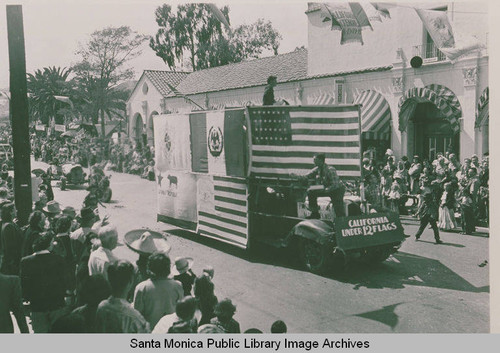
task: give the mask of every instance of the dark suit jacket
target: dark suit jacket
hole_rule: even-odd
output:
[[[8,275],[19,275],[19,265],[21,258],[22,249],[23,241],[23,237],[22,233],[17,225],[11,222],[7,222],[2,225],[1,232],[1,237],[3,256],[1,268],[1,272]]]
[[[0,274],[0,333],[13,333],[14,329],[10,312],[22,311],[21,285],[19,277]]]
[[[31,302],[31,310],[35,312],[42,312],[54,310],[65,305],[64,299],[69,280],[64,259],[45,250],[38,252],[26,257],[21,260],[21,277],[23,297]]]

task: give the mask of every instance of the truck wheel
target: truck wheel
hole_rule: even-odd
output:
[[[310,239],[300,238],[298,244],[299,257],[301,262],[303,266],[311,272],[318,274],[324,274],[330,268],[331,262],[331,255],[327,247],[316,242]]]
[[[64,178],[61,178],[61,182],[60,187],[61,191],[67,190],[66,189],[66,185],[67,183],[66,178],[62,177]]]

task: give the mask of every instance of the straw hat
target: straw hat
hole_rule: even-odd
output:
[[[51,202],[50,200],[47,204],[43,209],[44,212],[51,214],[57,214],[61,213],[61,209],[60,205],[57,201],[53,200]]]
[[[45,172],[43,169],[39,168],[32,170],[32,174],[36,175],[37,177],[42,175],[46,173]]]
[[[191,258],[187,257],[177,257],[174,262],[175,266],[172,266],[172,271],[171,271],[174,276],[177,275],[182,274],[188,271],[192,266],[194,262],[195,261]]]
[[[167,241],[164,235],[158,232],[147,229],[138,229],[127,232],[124,236],[124,241],[127,246],[132,250],[140,254],[149,255],[155,252],[161,252],[165,254],[168,254],[171,248]]]

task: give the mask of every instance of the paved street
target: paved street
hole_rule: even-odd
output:
[[[336,277],[321,277],[297,268],[293,253],[264,247],[252,254],[239,249],[174,228],[166,224],[156,222],[156,184],[132,175],[113,173],[111,180],[113,194],[112,203],[98,209],[101,215],[109,214],[121,237],[129,229],[145,227],[170,232],[171,257],[188,256],[195,258],[193,269],[196,274],[200,273],[204,265],[209,264],[215,268],[214,281],[218,298],[230,297],[237,306],[235,319],[239,321],[243,331],[254,326],[268,333],[273,320],[282,319],[288,326],[288,332],[295,333],[330,332],[380,333],[403,332],[428,333],[437,332],[442,333],[489,332],[489,265],[481,267],[477,265],[488,259],[488,235],[484,233],[470,236],[453,233],[442,233],[443,245],[434,245],[432,231],[427,229],[418,243],[409,237],[398,252],[387,261],[376,266],[356,265]],[[79,209],[86,193],[83,189],[63,191],[54,187],[55,197],[64,206],[72,206]],[[117,250],[118,256],[135,262],[137,256],[121,244]],[[402,219],[406,234],[415,234],[417,227],[416,220]],[[32,168],[38,167],[40,163],[34,162]]]

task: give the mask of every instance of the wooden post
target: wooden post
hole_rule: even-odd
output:
[[[14,184],[15,204],[18,214],[18,220],[20,225],[26,224],[32,209],[31,176],[30,153],[29,122],[27,93],[26,70],[22,6],[20,5],[6,5],[10,74],[11,107],[12,117],[12,135],[14,158]]]

